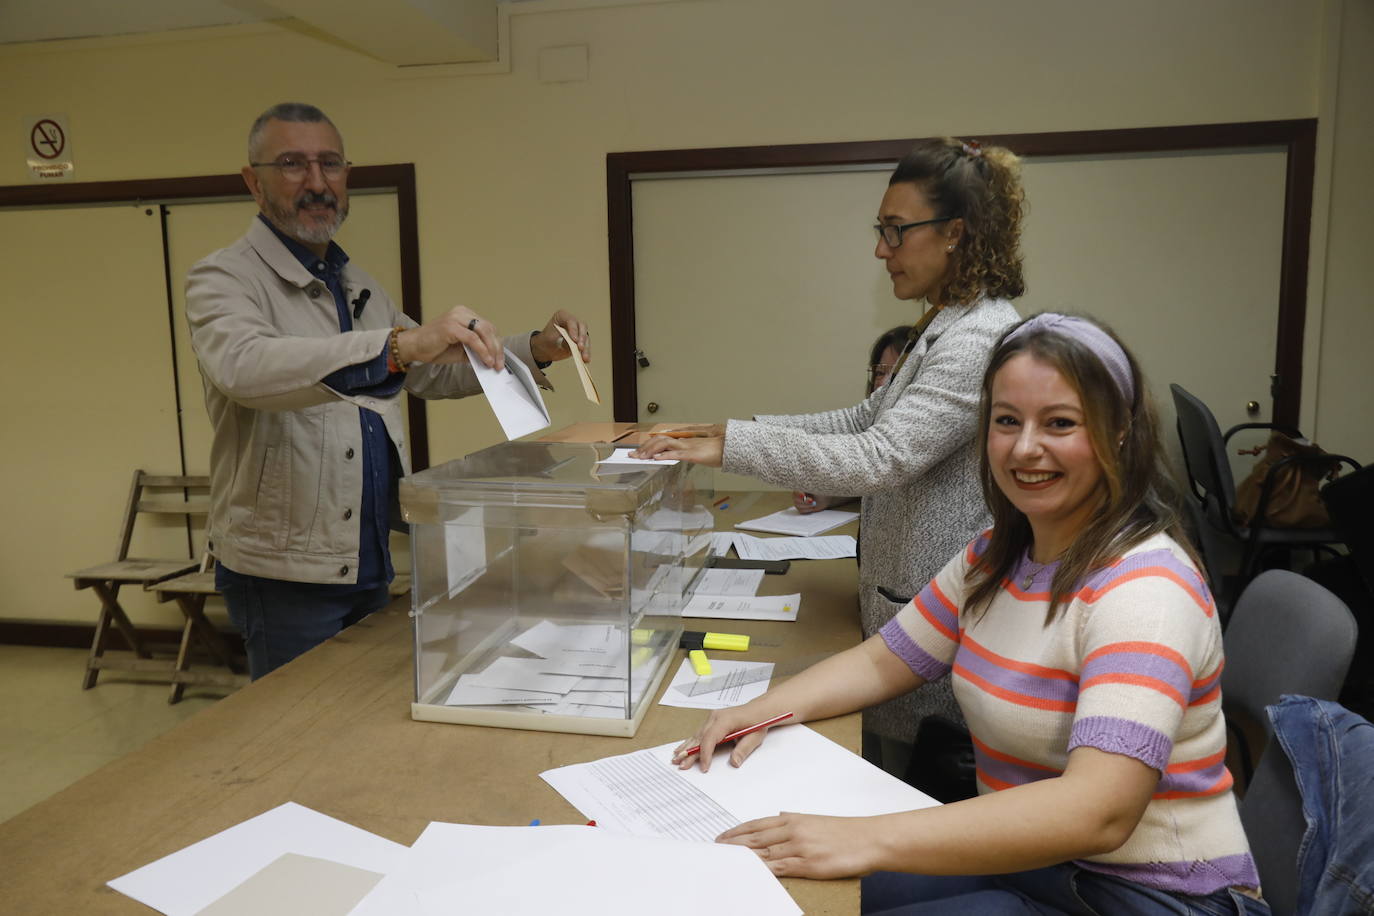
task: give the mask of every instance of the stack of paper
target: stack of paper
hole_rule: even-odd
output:
[[[169,916],[415,916],[470,914],[596,916],[640,916],[645,913],[696,916],[703,908],[700,896],[673,892],[685,882],[706,874],[740,911],[763,916],[796,916],[802,912],[757,856],[744,847],[639,838],[583,826],[492,827],[431,823],[409,848],[290,802],[109,882],[109,886]]]
[[[545,619],[512,639],[512,644],[533,654],[534,658],[500,657],[492,660],[482,671],[460,675],[444,704],[454,706],[521,706],[549,714],[610,718],[624,717],[627,687],[631,705],[637,704],[647,684],[647,668],[628,670],[624,629],[610,625],[559,625]]]
[[[815,537],[785,537],[761,538],[741,533],[730,534],[734,548],[741,559],[756,560],[813,559],[834,559],[856,556],[856,542],[854,537],[849,535],[835,535]]]
[[[802,514],[795,508],[789,508],[756,519],[736,523],[735,528],[787,535],[808,537],[818,535],[843,525],[857,518],[860,513],[835,510],[823,510],[808,514]]]

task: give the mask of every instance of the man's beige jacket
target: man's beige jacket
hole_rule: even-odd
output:
[[[362,445],[357,406],[379,412],[399,458],[402,474],[410,472],[399,394],[388,398],[350,396],[329,388],[320,380],[338,369],[368,361],[384,351],[392,326],[415,327],[372,277],[349,261],[342,275],[348,302],[354,302],[365,289],[371,293],[351,332],[340,333],[334,298],[262,221],[255,216],[244,238],[197,263],[188,274],[186,288],[187,318],[204,385],[206,405],[212,427],[210,545],[219,562],[239,573],[294,581],[347,584],[356,583],[361,515]],[[404,388],[422,398],[459,397],[482,391],[470,367],[466,364],[446,366],[417,365],[408,372]],[[531,354],[529,334],[505,338],[504,346],[529,366],[540,387],[550,387]]]

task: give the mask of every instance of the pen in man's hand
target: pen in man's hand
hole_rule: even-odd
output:
[[[655,435],[678,439],[693,438],[705,438],[710,437],[710,433],[696,430],[667,430],[663,431],[651,432],[650,435]]]
[[[759,723],[739,729],[724,736],[717,742],[717,746],[779,723],[794,716],[793,712],[788,712],[776,716]],[[674,761],[678,761],[699,753],[701,749],[701,745],[696,745],[683,752],[674,755]]]

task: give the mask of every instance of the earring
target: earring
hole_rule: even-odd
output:
[[[953,252],[955,247],[954,245],[950,245],[947,249],[947,252]]]

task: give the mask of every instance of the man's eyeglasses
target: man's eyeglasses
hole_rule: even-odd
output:
[[[895,249],[902,244],[904,231],[926,225],[949,221],[956,218],[951,216],[938,218],[903,224],[876,224],[874,229],[880,239],[891,248]]]
[[[317,164],[325,178],[334,179],[340,177],[350,168],[352,163],[339,156],[327,155],[316,158],[309,158],[300,156],[284,155],[271,162],[250,162],[250,166],[276,168],[283,178],[294,181],[304,180],[309,171],[311,164]]]

